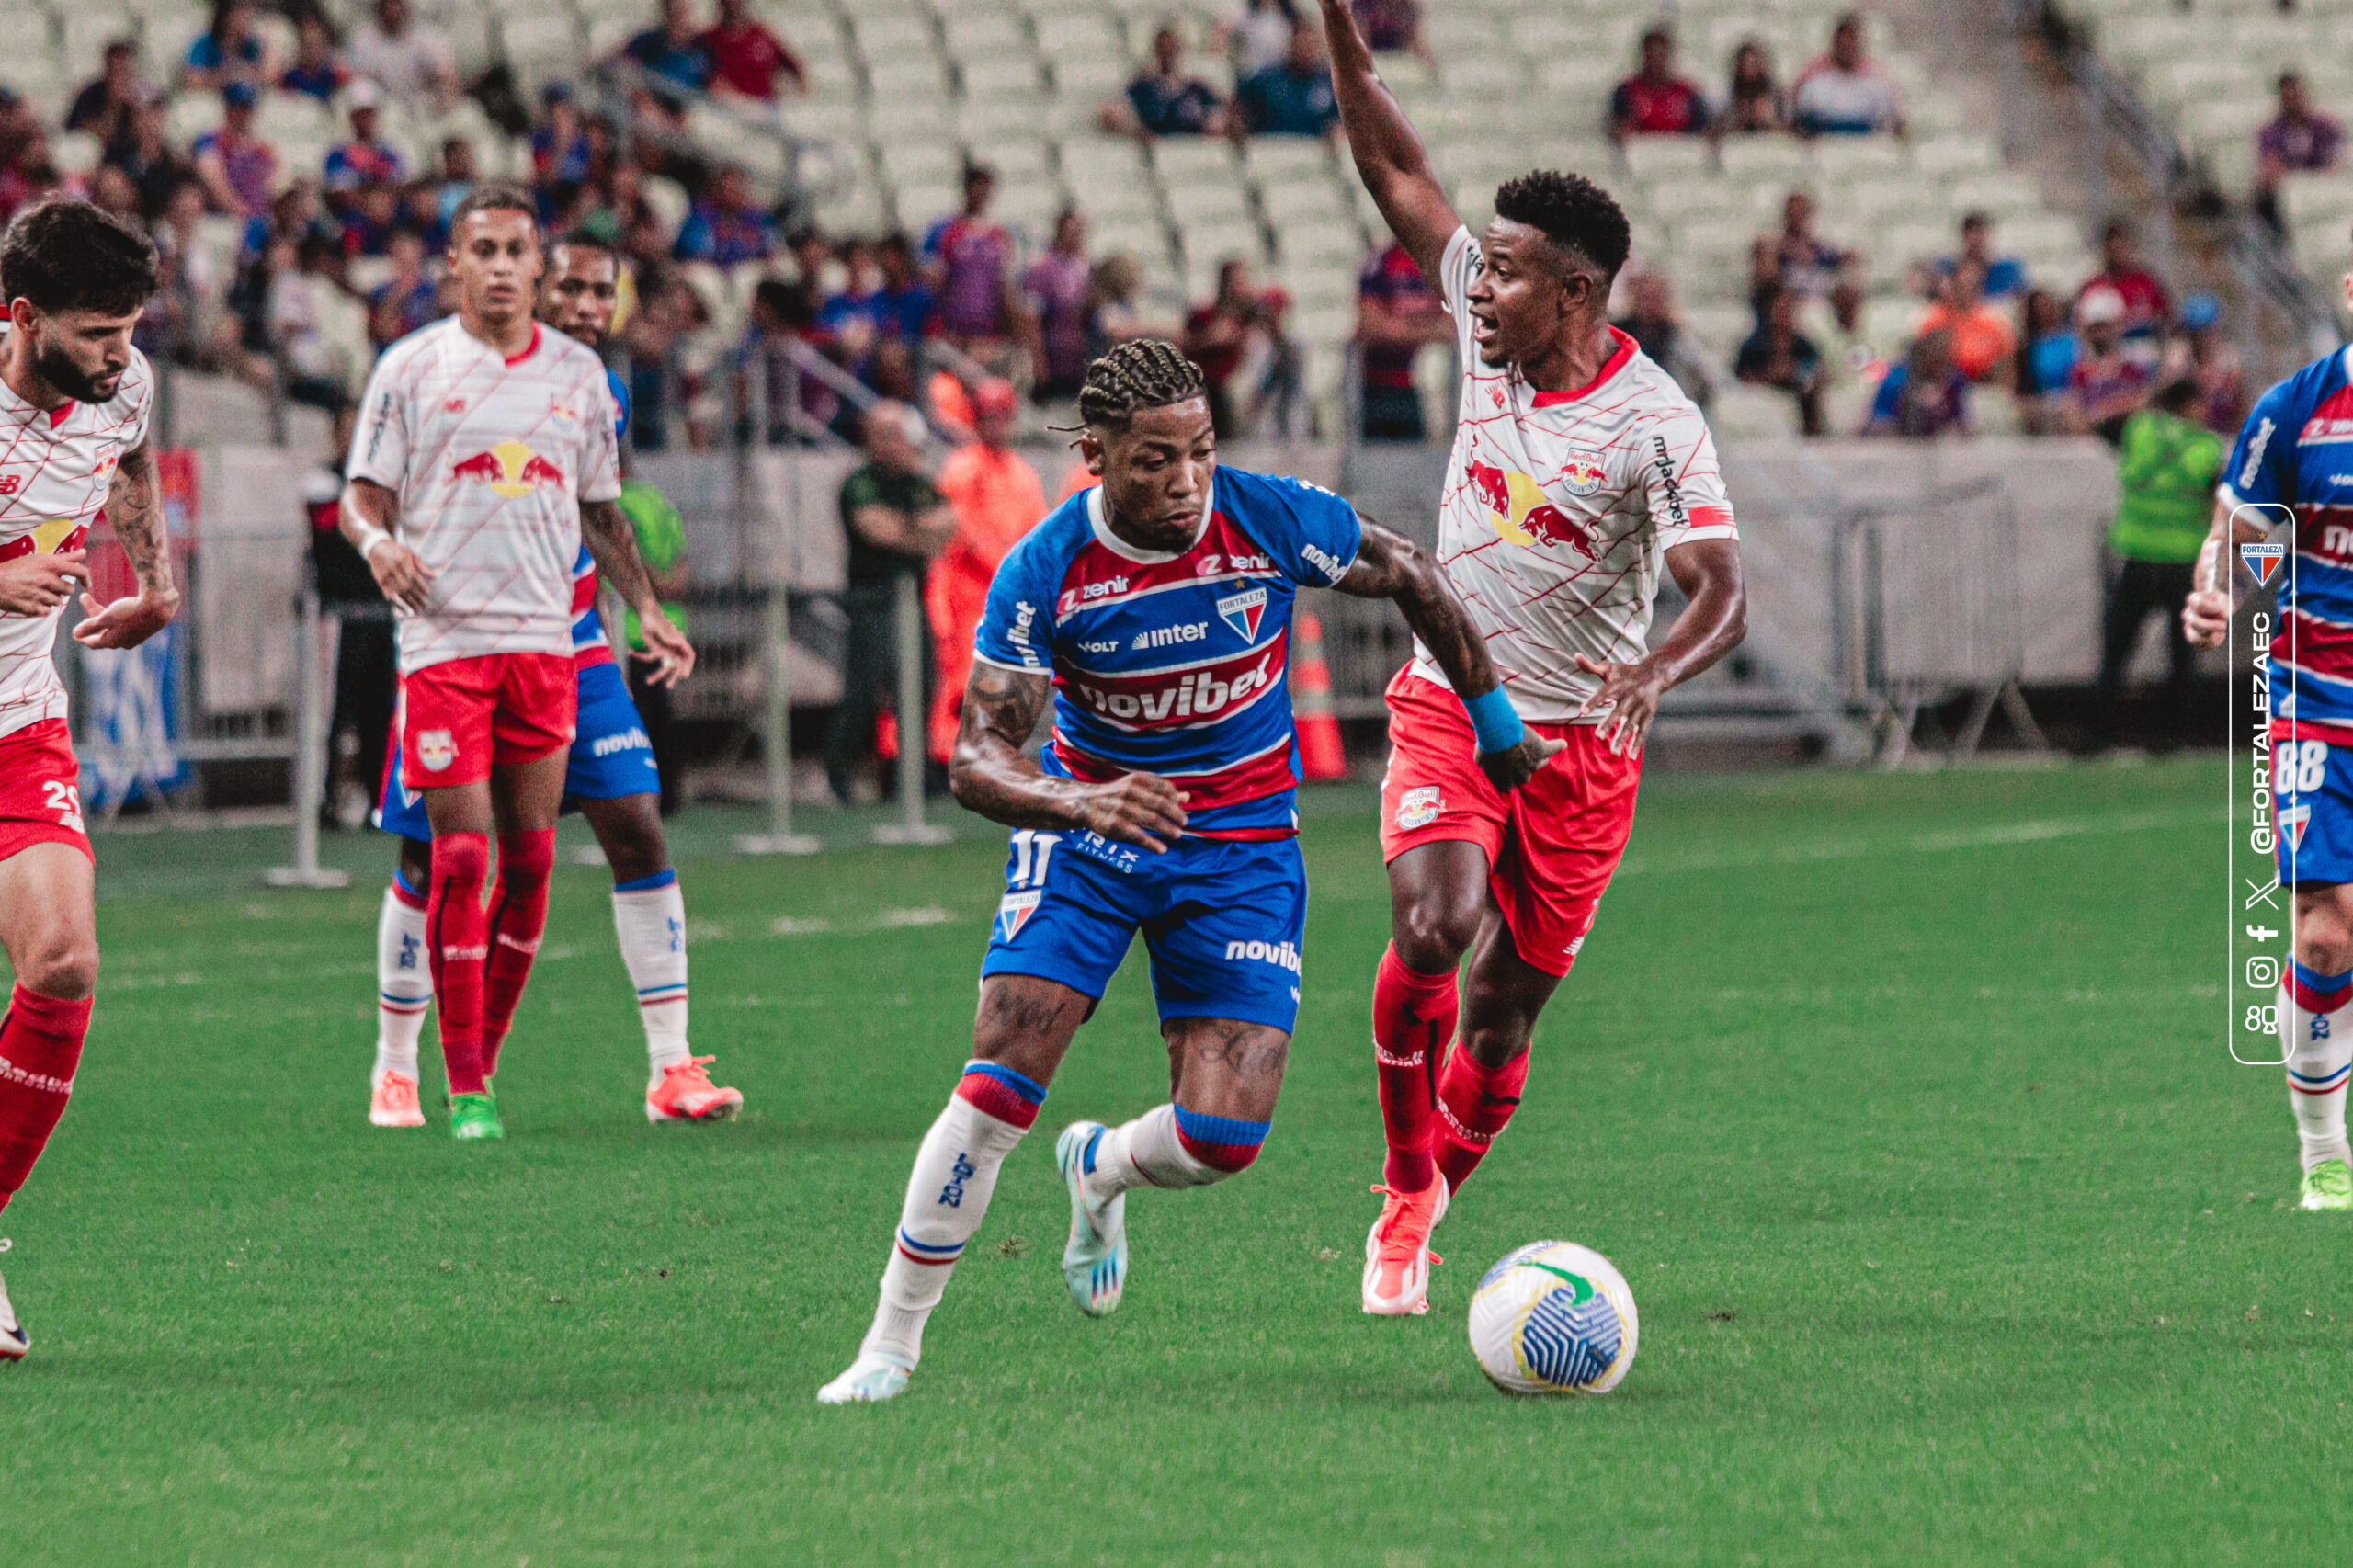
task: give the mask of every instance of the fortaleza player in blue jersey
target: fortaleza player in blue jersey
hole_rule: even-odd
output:
[[[1083,1120],[1064,1129],[1055,1152],[1073,1207],[1062,1272],[1079,1309],[1100,1317],[1120,1304],[1128,1262],[1123,1196],[1131,1187],[1206,1186],[1246,1168],[1267,1135],[1301,997],[1305,890],[1292,801],[1298,773],[1286,672],[1292,603],[1300,584],[1393,601],[1466,701],[1485,774],[1500,790],[1517,789],[1559,747],[1522,730],[1464,610],[1427,556],[1316,485],[1218,468],[1201,372],[1170,344],[1135,339],[1090,365],[1081,394],[1081,455],[1102,484],[1074,496],[1016,545],[996,572],[980,631],[950,775],[960,802],[1013,828],[1005,892],[984,963],[972,1061],[917,1153],[871,1326],[851,1367],[818,1392],[823,1403],[888,1400],[904,1388],[955,1262],[982,1222],[1002,1163],[1035,1120],[1057,1066],[1140,929],[1144,936],[1171,1072],[1171,1100],[1117,1128]],[[1035,763],[1022,751],[1051,692],[1054,734]]]
[[[2292,952],[2277,1008],[2304,1171],[2301,1204],[2305,1210],[2353,1210],[2353,1155],[2346,1133],[2347,1083],[2353,1068],[2353,350],[2340,348],[2268,390],[2247,417],[2219,487],[2211,531],[2199,561],[2183,619],[2189,641],[2204,648],[2222,645],[2234,610],[2242,544],[2288,538],[2292,555],[2271,572],[2279,619],[2267,664],[2279,881],[2292,889]],[[2344,281],[2347,301],[2353,305],[2353,275]]]
[[[742,1107],[739,1091],[713,1084],[688,1041],[688,970],[682,892],[668,857],[659,812],[659,780],[651,746],[598,615],[597,568],[585,544],[574,566],[574,642],[578,715],[564,782],[565,803],[585,815],[612,870],[614,923],[623,960],[635,988],[649,1055],[645,1113],[654,1121],[726,1119]],[[401,838],[399,866],[383,899],[379,926],[379,1037],[371,1081],[370,1122],[382,1127],[422,1126],[417,1044],[434,993],[426,954],[426,905],[432,834],[421,793],[402,784],[398,716],[377,825]],[[597,348],[613,318],[619,273],[616,255],[591,235],[573,233],[551,245],[534,312],[543,324]],[[608,370],[619,435],[626,432],[630,407],[626,386]],[[485,1070],[494,1070],[506,1020],[486,1020]]]

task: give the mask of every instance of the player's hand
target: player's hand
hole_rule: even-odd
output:
[[[127,649],[143,642],[171,620],[180,602],[176,591],[158,593],[151,590],[102,605],[85,591],[79,601],[86,618],[72,630],[74,640],[87,648]]]
[[[2193,591],[2187,598],[2181,614],[2186,638],[2193,646],[2209,649],[2222,646],[2226,638],[2233,612],[2230,596],[2221,589]]]
[[[1637,756],[1667,686],[1664,676],[1650,660],[1623,663],[1603,663],[1578,653],[1574,659],[1583,672],[1600,677],[1601,684],[1578,710],[1577,720],[1599,710],[1608,711],[1597,732],[1612,755]]]
[[[1519,744],[1503,751],[1479,753],[1476,761],[1492,786],[1500,793],[1507,793],[1532,779],[1552,755],[1563,749],[1563,743],[1540,736],[1531,730],[1525,733]]]
[[[697,655],[689,640],[656,606],[639,609],[641,634],[648,646],[633,653],[632,657],[657,666],[647,677],[649,684],[660,687],[674,687],[692,674]]]
[[[393,539],[379,541],[367,556],[367,562],[384,597],[420,614],[430,606],[430,585],[435,574],[409,548]]]
[[[28,554],[0,563],[0,613],[27,617],[43,615],[64,604],[77,585],[87,580],[86,551],[78,550],[50,554]]]
[[[1181,835],[1187,822],[1181,793],[1172,782],[1152,773],[1130,773],[1108,783],[1086,787],[1078,799],[1077,824],[1107,838],[1160,853]]]

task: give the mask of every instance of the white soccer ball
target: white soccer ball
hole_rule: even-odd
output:
[[[1602,1255],[1576,1244],[1546,1240],[1519,1247],[1498,1261],[1481,1280],[1471,1301],[1468,1324],[1470,1342],[1483,1372],[1500,1390],[1512,1394],[1604,1393],[1616,1386],[1632,1363],[1638,1345],[1638,1319],[1632,1291],[1619,1270]]]

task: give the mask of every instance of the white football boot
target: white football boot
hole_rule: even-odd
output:
[[[847,1369],[819,1390],[816,1398],[821,1404],[841,1404],[854,1403],[881,1403],[895,1397],[907,1387],[912,1369],[893,1357],[873,1352],[861,1352]]]
[[[1072,1200],[1072,1222],[1061,1268],[1074,1303],[1088,1316],[1106,1317],[1120,1304],[1128,1266],[1128,1250],[1124,1226],[1124,1191],[1097,1205],[1087,1199],[1084,1178],[1092,1156],[1107,1129],[1100,1122],[1084,1121],[1069,1125],[1058,1138],[1055,1153],[1057,1167],[1064,1180]]]
[[[1368,1236],[1361,1290],[1362,1312],[1375,1315],[1419,1315],[1427,1312],[1430,1265],[1441,1261],[1429,1248],[1429,1236],[1447,1210],[1450,1196],[1443,1175],[1434,1175],[1430,1187],[1420,1193],[1405,1194],[1380,1185],[1370,1189],[1386,1197],[1382,1210]]]
[[[16,1316],[6,1290],[5,1280],[0,1280],[0,1361],[12,1361],[21,1359],[27,1355],[29,1346],[28,1336]],[[8,1240],[0,1237],[0,1254],[8,1251],[12,1244]]]

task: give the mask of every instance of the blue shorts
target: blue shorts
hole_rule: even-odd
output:
[[[568,758],[565,783],[566,810],[580,799],[602,800],[639,794],[659,794],[660,782],[652,747],[617,662],[577,667],[577,711],[575,735]],[[422,793],[403,785],[400,749],[396,743],[374,822],[383,832],[427,842],[432,836]]]
[[[1051,980],[1098,1000],[1141,928],[1150,955],[1159,1018],[1206,1017],[1293,1029],[1299,1006],[1306,883],[1298,841],[1230,842],[1187,838],[1158,855],[1104,840],[1095,834],[1022,831],[1013,834],[1003,897],[981,974],[1024,974]]]
[[[2280,740],[2274,743],[2272,757],[2277,859],[2280,882],[2353,883],[2353,745],[2337,745],[2320,741]]]

